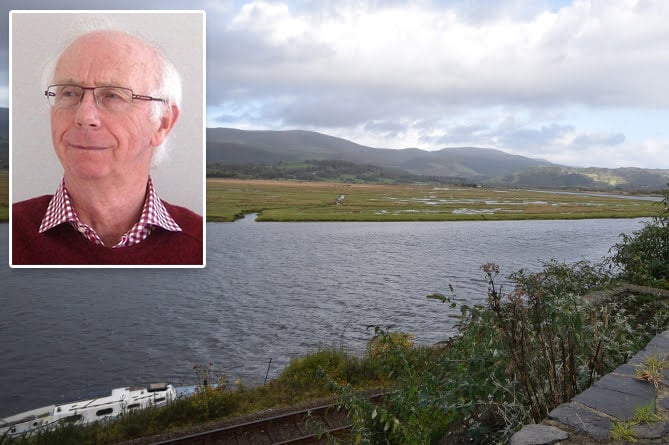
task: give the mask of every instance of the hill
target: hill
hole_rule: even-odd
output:
[[[553,166],[555,167],[534,167],[518,171],[506,176],[492,179],[488,182],[520,187],[571,188],[579,188],[593,190],[616,190],[632,192],[650,192],[665,189],[669,180],[669,170],[632,168],[619,168],[615,169],[599,168],[581,168]]]
[[[427,151],[414,148],[402,149],[372,148],[343,139],[318,133],[299,130],[283,131],[248,131],[225,128],[209,128],[207,132],[207,162],[229,164],[270,164],[281,161],[292,162],[311,160],[336,160],[362,164],[370,164],[383,168],[403,170],[410,174],[417,175],[462,178],[470,180],[483,181],[492,177],[507,175],[521,169],[536,166],[551,166],[550,162],[508,154],[498,150],[471,147],[455,148],[447,148],[437,151]]]
[[[338,161],[366,166],[366,172],[357,174],[360,180],[369,180],[375,175],[376,182],[418,180],[433,180],[490,185],[502,185],[518,187],[573,188],[607,191],[614,190],[631,192],[663,190],[669,181],[669,170],[630,168],[607,169],[603,168],[580,168],[557,165],[547,161],[509,154],[496,149],[471,147],[446,148],[436,151],[427,151],[414,148],[400,149],[374,148],[361,145],[345,139],[302,130],[279,131],[249,131],[226,128],[208,128],[207,133],[207,163],[217,167],[209,169],[210,174],[218,176],[246,177],[255,175],[249,165],[256,166],[256,177],[294,178],[296,169],[300,171],[301,179],[315,179],[332,178],[335,174],[332,164],[327,165],[328,171],[324,173],[322,164],[306,161]],[[343,180],[355,169],[345,163],[337,167]]]

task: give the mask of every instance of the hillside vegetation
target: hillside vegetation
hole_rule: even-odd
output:
[[[307,160],[296,162],[286,162],[282,161],[271,164],[254,164],[232,165],[217,163],[207,165],[207,176],[219,178],[250,179],[271,179],[360,183],[383,183],[402,184],[424,182],[447,184],[466,184],[465,178],[428,176],[412,174],[404,170],[389,168],[385,168],[370,164],[357,164],[352,162],[337,160]]]

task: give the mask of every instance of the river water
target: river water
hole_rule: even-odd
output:
[[[234,223],[211,223],[207,225],[207,267],[203,269],[20,269],[0,268],[1,297],[0,324],[0,416],[114,387],[160,381],[191,385],[195,378],[193,366],[211,364],[225,371],[229,380],[240,379],[248,385],[262,384],[266,376],[275,377],[291,358],[324,347],[343,347],[360,353],[373,332],[366,326],[381,325],[413,333],[419,344],[433,344],[455,333],[447,306],[424,297],[433,292],[447,293],[451,283],[457,295],[471,303],[485,301],[487,283],[479,265],[496,261],[505,275],[522,268],[537,270],[543,262],[552,259],[568,262],[602,260],[621,235],[642,228],[642,220],[618,219],[564,221],[532,221],[405,223],[258,223],[248,218]],[[7,252],[8,236],[6,225],[0,232],[0,251]]]

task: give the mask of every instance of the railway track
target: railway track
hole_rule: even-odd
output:
[[[342,437],[350,430],[351,425],[346,412],[339,408],[337,404],[327,404],[294,411],[250,421],[177,437],[153,443],[153,445],[276,445],[319,444],[326,443],[326,436]]]

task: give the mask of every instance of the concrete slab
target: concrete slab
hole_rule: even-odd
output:
[[[584,433],[597,440],[605,440],[609,438],[609,433],[612,427],[611,420],[588,409],[576,403],[568,402],[557,407],[549,413],[548,418],[569,426],[580,433]]]
[[[646,398],[653,400],[656,395],[656,389],[653,384],[634,378],[612,374],[607,374],[598,381],[593,384],[592,388],[601,388],[620,392]]]
[[[581,403],[589,407],[624,421],[634,416],[635,410],[643,406],[648,406],[655,400],[656,390],[652,384],[640,381],[633,378],[612,374],[608,374],[601,379],[586,390],[572,399],[573,401]]]
[[[613,371],[614,374],[627,375],[625,376],[635,377],[636,373],[636,371],[638,368],[635,364],[627,363],[620,366]]]
[[[669,336],[666,331],[661,334],[656,335],[648,344],[644,350],[652,352],[656,351],[662,353],[667,353],[669,350]]]

